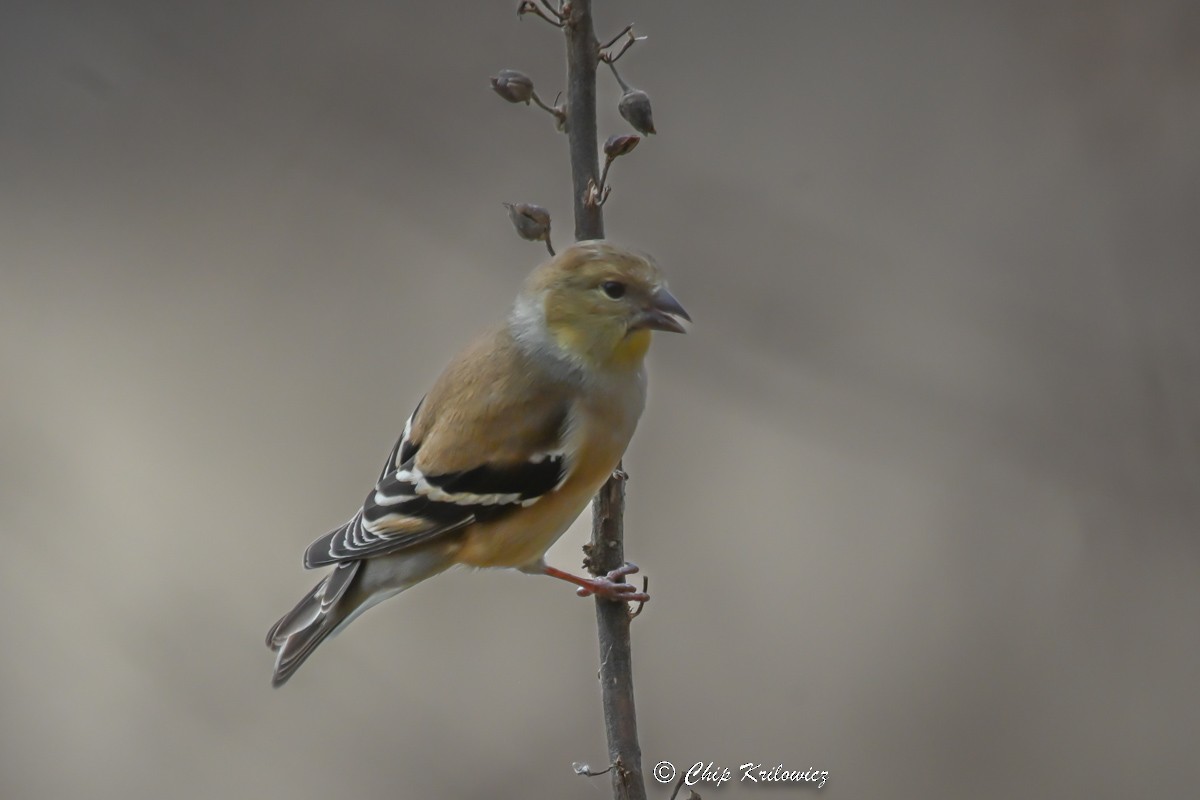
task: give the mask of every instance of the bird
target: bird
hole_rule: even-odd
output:
[[[653,331],[685,333],[692,318],[668,289],[664,274],[653,258],[604,239],[580,241],[531,270],[505,320],[474,340],[452,359],[415,407],[361,507],[344,523],[315,540],[304,553],[304,567],[332,570],[267,632],[267,645],[275,654],[272,685],[283,686],[323,640],[341,631],[369,608],[456,565],[477,568],[507,568],[559,578],[577,586],[577,595],[643,603],[649,596],[623,580],[638,569],[628,562],[604,576],[584,578],[548,565],[544,557],[618,466],[644,409],[646,396],[645,358]]]

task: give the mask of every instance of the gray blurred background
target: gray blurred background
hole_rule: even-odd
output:
[[[633,629],[644,760],[829,769],[824,795],[847,798],[1184,797],[1195,791],[1200,730],[1200,272],[1200,8],[1194,3],[596,2],[602,35],[633,19],[649,38],[622,61],[624,77],[652,93],[660,133],[614,167],[609,234],[656,254],[697,323],[689,337],[661,337],[653,349],[650,405],[630,453],[629,554],[652,578],[653,601]],[[513,236],[500,201],[536,201],[555,211],[560,244],[570,232],[566,145],[545,114],[500,102],[486,80],[502,66],[526,69],[549,99],[564,85],[557,34],[504,2],[7,2],[0,6],[0,587],[0,798],[606,798],[609,780],[573,776],[571,761],[605,764],[592,607],[558,582],[506,572],[451,572],[372,612],[319,652],[284,690],[271,691],[265,629],[318,579],[300,567],[302,548],[357,507],[414,403],[457,347],[501,315],[542,250]],[[807,797],[813,789],[734,785],[697,787],[705,797]],[[585,518],[549,554],[552,564],[578,568]],[[616,89],[602,74],[602,135],[627,130],[615,113]]]

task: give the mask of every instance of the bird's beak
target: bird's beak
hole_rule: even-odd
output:
[[[686,333],[686,330],[677,318],[691,322],[690,316],[677,300],[664,288],[660,288],[651,296],[652,304],[634,321],[633,329],[647,329],[681,333]]]

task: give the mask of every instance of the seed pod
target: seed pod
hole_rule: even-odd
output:
[[[544,208],[533,204],[519,203],[515,204],[505,202],[504,206],[508,209],[510,219],[519,236],[528,241],[549,241],[551,220],[549,212]]]
[[[634,129],[643,134],[652,134],[656,133],[653,122],[650,99],[647,93],[641,90],[632,88],[626,90],[620,99],[618,109],[622,117],[631,124]]]
[[[609,137],[604,144],[604,152],[608,160],[613,160],[629,153],[640,143],[641,137],[634,134],[618,134]]]
[[[559,132],[568,133],[569,129],[567,107],[565,103],[554,106],[552,112],[555,118],[555,127]]]
[[[533,95],[533,82],[528,76],[518,70],[504,69],[491,79],[492,88],[499,96],[512,103],[522,103],[529,104]]]

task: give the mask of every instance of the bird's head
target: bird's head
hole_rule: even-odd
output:
[[[539,326],[546,338],[571,359],[593,367],[623,368],[639,366],[648,348],[652,330],[686,333],[680,319],[691,321],[689,315],[668,290],[662,271],[650,258],[604,240],[591,240],[576,243],[533,271],[526,282],[514,312],[514,320],[518,325]]]

